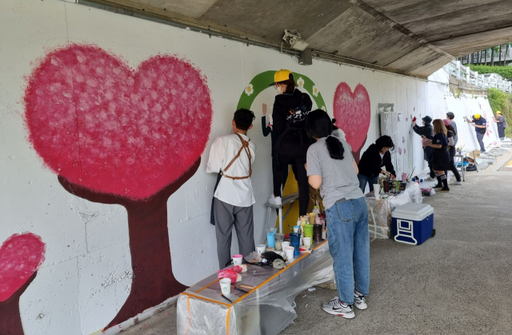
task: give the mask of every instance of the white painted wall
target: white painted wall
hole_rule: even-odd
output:
[[[243,89],[255,75],[263,71],[285,68],[302,73],[310,77],[323,94],[328,111],[332,114],[333,95],[338,83],[345,81],[354,89],[359,82],[369,91],[373,113],[366,146],[376,139],[379,130],[376,105],[380,102],[395,103],[395,111],[410,115],[429,115],[442,118],[448,110],[455,112],[461,133],[461,143],[468,149],[476,148],[473,130],[462,123],[462,116],[480,112],[489,120],[491,111],[486,99],[466,97],[456,99],[448,92],[446,74],[440,71],[431,78],[441,84],[316,60],[312,66],[300,67],[295,58],[269,50],[117,14],[56,0],[2,0],[0,4],[0,191],[0,243],[14,233],[28,231],[40,235],[47,246],[46,259],[35,280],[22,296],[20,306],[25,333],[29,335],[90,334],[99,330],[109,322],[123,304],[129,292],[131,268],[128,243],[128,229],[125,210],[121,206],[97,204],[72,196],[61,187],[54,173],[44,167],[42,160],[30,146],[23,120],[24,108],[22,101],[26,83],[24,78],[30,74],[36,61],[50,51],[69,42],[95,44],[122,57],[133,67],[149,57],[159,53],[176,54],[189,60],[207,76],[213,102],[214,116],[210,140],[229,132],[231,118]],[[208,223],[211,195],[215,176],[204,173],[209,144],[198,172],[168,200],[169,226],[173,267],[178,280],[189,285],[216,271],[216,249],[214,227]],[[264,215],[264,203],[271,192],[270,139],[262,136],[259,120],[262,103],[273,104],[273,93],[270,88],[256,99],[253,108],[258,118],[253,129],[249,134],[258,147],[253,179],[257,201],[255,208],[256,236],[260,236]],[[424,167],[419,136],[410,136],[415,154],[409,158],[415,166]],[[497,141],[495,124],[491,136],[486,139],[488,143]]]

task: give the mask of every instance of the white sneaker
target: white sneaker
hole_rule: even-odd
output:
[[[349,319],[355,318],[355,314],[351,306],[344,303],[339,300],[337,296],[330,301],[326,303],[323,303],[322,308],[324,311],[330,314],[340,316]]]
[[[367,309],[368,305],[367,307],[365,296],[362,294],[356,291],[354,293],[354,303],[355,307],[359,309],[359,310],[363,310]]]
[[[278,206],[282,206],[282,201],[281,197],[274,197],[272,194],[268,201],[271,204]]]

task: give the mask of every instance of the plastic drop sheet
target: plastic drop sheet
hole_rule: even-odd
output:
[[[368,215],[369,233],[371,239],[388,239],[392,236],[391,223],[391,214],[394,209],[408,202],[420,203],[424,200],[422,198],[420,184],[411,182],[407,184],[405,191],[385,199],[381,199],[377,200],[373,197],[366,197],[366,199],[368,210]]]
[[[177,323],[179,335],[218,335],[222,334],[233,335],[271,335],[279,333],[290,325],[297,316],[294,301],[296,296],[303,291],[313,286],[334,280],[333,265],[328,246],[328,242],[324,241],[315,246],[311,254],[305,253],[285,268],[281,270],[276,270],[269,266],[261,267],[249,264],[247,272],[242,274],[242,284],[255,287],[247,293],[232,289],[228,297],[232,302],[221,296],[220,285],[215,274],[192,286],[179,296],[177,306]]]

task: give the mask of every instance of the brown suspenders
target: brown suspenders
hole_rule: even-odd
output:
[[[252,156],[250,151],[249,144],[250,138],[248,142],[242,138],[242,136],[237,133],[235,134],[238,136],[242,143],[242,145],[240,149],[233,159],[230,162],[221,172],[223,176],[234,180],[246,179],[250,177],[252,174],[252,166],[251,162]],[[249,159],[249,175],[244,177],[234,177],[226,175],[225,173],[235,161],[237,159],[238,159],[241,154],[241,153],[244,149]]]

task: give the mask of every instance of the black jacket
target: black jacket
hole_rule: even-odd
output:
[[[363,153],[362,157],[359,162],[358,166],[360,174],[369,178],[377,177],[379,175],[382,166],[386,166],[386,171],[392,173],[390,174],[396,175],[394,168],[391,161],[391,156],[389,150],[385,153],[382,160],[378,149],[375,144],[371,144],[367,150]]]
[[[432,125],[428,124],[422,127],[415,125],[413,128],[414,132],[418,134],[419,135],[423,135],[428,139],[432,139],[434,135],[433,134],[433,129]]]
[[[273,131],[276,137],[276,138],[283,137],[284,133],[286,129],[287,121],[292,115],[291,110],[295,110],[297,107],[301,107],[307,111],[311,111],[312,106],[312,102],[308,94],[300,92],[296,88],[292,94],[288,93],[279,94],[275,98],[272,117],[273,119]],[[288,121],[288,123],[293,124],[290,128],[301,129],[305,132],[305,114],[303,119]]]
[[[266,116],[262,116],[261,120],[262,130],[263,136],[266,137],[270,134],[271,136],[271,148],[273,148],[275,144],[276,140],[276,136],[271,127],[266,121]],[[274,150],[271,150],[271,156],[275,155],[274,154]]]

